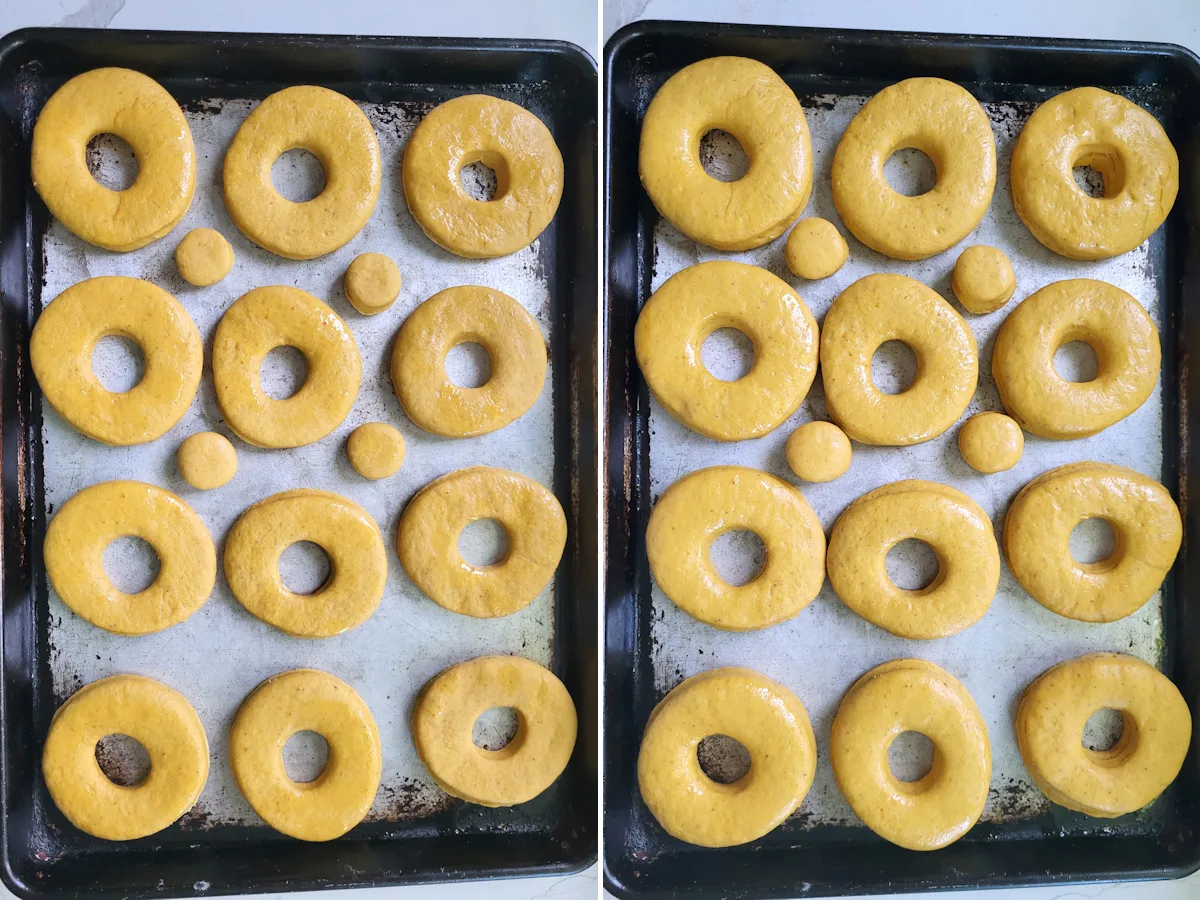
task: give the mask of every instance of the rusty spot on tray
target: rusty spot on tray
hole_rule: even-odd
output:
[[[414,779],[404,778],[399,784],[383,786],[375,805],[366,817],[367,821],[399,822],[422,818],[442,812],[456,802],[454,798],[436,788]]]

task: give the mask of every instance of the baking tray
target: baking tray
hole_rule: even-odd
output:
[[[34,29],[17,32],[0,41],[0,378],[3,408],[3,596],[0,767],[4,881],[17,895],[174,896],[369,886],[567,872],[584,868],[596,853],[596,665],[595,236],[596,134],[594,62],[576,46],[558,42],[138,32]],[[40,552],[48,514],[77,487],[125,473],[177,490],[200,511],[219,546],[230,521],[250,503],[285,486],[314,485],[346,493],[373,513],[394,548],[396,517],[411,494],[438,474],[471,462],[488,462],[529,473],[553,487],[568,517],[568,543],[554,584],[523,613],[490,622],[451,617],[418,595],[389,549],[389,582],[380,611],[358,630],[323,642],[290,639],[251,618],[231,599],[222,577],[210,602],[188,622],[155,636],[124,640],[90,628],[68,613],[46,583]],[[174,292],[208,338],[221,311],[250,285],[294,283],[332,304],[356,334],[365,365],[359,403],[340,429],[316,445],[275,455],[239,444],[239,479],[223,491],[189,493],[172,468],[174,448],[187,432],[222,426],[206,370],[199,397],[170,436],[146,447],[118,449],[78,440],[43,403],[27,361],[28,334],[38,309],[72,279],[114,273],[142,275]],[[196,137],[199,172],[194,207],[170,237],[129,255],[86,249],[51,219],[29,183],[30,130],[43,103],[62,82],[81,71],[112,65],[133,67],[157,79],[182,103]],[[222,145],[256,99],[299,82],[329,86],[360,102],[379,133],[385,171],[379,206],[364,232],[340,251],[309,263],[285,262],[253,247],[226,219],[220,195]],[[189,697],[205,722],[213,755],[209,782],[196,809],[162,834],[124,844],[94,840],[71,827],[50,801],[40,775],[40,749],[53,711],[79,684],[118,670],[161,677]],[[529,250],[500,261],[462,261],[423,238],[404,206],[398,171],[401,147],[420,116],[445,99],[469,92],[489,92],[528,106],[550,126],[566,160],[566,184],[555,222]],[[261,823],[232,787],[225,748],[228,722],[240,698],[264,676],[308,663],[348,679],[372,706],[384,740],[384,783],[367,820],[339,841],[313,845],[287,839]],[[518,652],[550,665],[571,691],[581,720],[576,751],[564,775],[540,798],[509,810],[489,810],[440,796],[417,768],[406,726],[412,696],[434,669],[485,652]],[[388,394],[387,355],[403,316],[438,288],[472,282],[495,284],[531,309],[548,338],[551,367],[546,391],[525,418],[492,436],[454,443],[413,428]],[[379,248],[398,258],[406,285],[394,309],[370,319],[356,316],[340,293],[340,274],[355,253]],[[409,445],[404,470],[378,486],[353,480],[341,444],[354,424],[380,418],[398,424]],[[233,243],[238,260],[228,285],[190,292],[174,272],[170,253],[187,228],[214,223]],[[280,176],[305,182],[302,166]],[[86,454],[63,466],[63,450]]]
[[[1016,752],[1011,722],[1021,686],[1055,662],[1101,646],[1132,653],[1161,667],[1200,710],[1200,605],[1196,598],[1195,509],[1188,504],[1189,430],[1197,414],[1187,399],[1194,389],[1187,359],[1200,337],[1193,305],[1200,262],[1196,233],[1200,62],[1183,48],[1157,45],[639,21],[614,34],[605,51],[606,502],[605,713],[604,868],[608,890],[626,897],[789,897],[1174,877],[1200,867],[1200,764],[1195,743],[1176,783],[1148,810],[1113,821],[1094,820],[1050,805],[1031,784]],[[999,528],[1008,503],[1022,484],[1068,457],[1114,460],[1158,476],[1177,497],[1185,514],[1185,544],[1159,598],[1126,622],[1096,627],[1058,619],[1022,593],[1005,566],[998,595],[988,615],[970,630],[938,642],[913,642],[892,637],[845,610],[829,588],[795,620],[763,632],[727,635],[687,618],[652,584],[643,537],[653,500],[681,474],[710,464],[741,462],[793,479],[781,451],[795,424],[825,415],[819,380],[798,414],[766,439],[728,444],[707,441],[674,422],[650,398],[633,356],[633,329],[640,306],[664,278],[686,265],[710,258],[732,258],[764,266],[792,283],[820,319],[840,289],[870,271],[898,271],[929,284],[953,302],[948,279],[958,251],[972,242],[995,243],[1008,251],[1018,272],[1018,293],[1002,313],[968,318],[979,339],[982,379],[969,411],[1000,408],[989,366],[993,333],[1017,301],[1052,279],[1090,276],[1118,283],[1145,304],[1159,323],[1165,349],[1160,386],[1140,412],[1094,439],[1066,444],[1027,437],[1026,456],[1013,472],[982,478],[966,469],[954,446],[955,430],[913,449],[856,446],[851,472],[829,485],[801,485],[827,529],[851,499],[884,482],[915,477],[952,483],[982,502]],[[838,136],[860,104],[884,86],[909,76],[939,76],[963,84],[984,103],[998,140],[997,191],[987,218],[966,242],[932,259],[913,263],[885,259],[850,238],[851,263],[825,282],[804,282],[786,273],[782,240],[744,254],[722,254],[694,244],[661,220],[637,180],[637,150],[641,116],[657,88],[680,67],[717,54],[754,57],[771,66],[793,87],[806,109],[814,144],[814,194],[805,212],[840,222],[830,200],[829,167]],[[654,704],[682,678],[716,665],[752,665],[793,688],[810,710],[822,759],[813,789],[795,815],[768,836],[745,846],[707,851],[670,838],[648,814],[636,787],[636,758],[643,728]],[[843,690],[873,664],[908,654],[943,664],[966,683],[988,718],[996,766],[985,817],[964,839],[934,854],[909,853],[876,837],[852,815],[833,785],[828,766],[829,725]],[[1181,195],[1166,225],[1144,248],[1106,263],[1075,263],[1055,257],[1035,242],[1013,214],[1006,175],[1012,142],[1035,105],[1063,89],[1093,83],[1130,96],[1160,117],[1181,157]]]

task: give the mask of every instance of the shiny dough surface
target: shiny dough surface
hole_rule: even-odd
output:
[[[763,436],[787,419],[803,401],[816,375],[819,338],[817,322],[802,299],[785,282],[764,269],[723,259],[688,267],[669,278],[642,307],[635,329],[635,350],[639,366],[652,393],[674,418],[701,434],[717,440],[731,441]],[[718,379],[704,366],[700,351],[707,337],[720,328],[735,328],[749,337],[754,347],[754,363],[749,373],[734,382]]]
[[[810,280],[819,280],[833,275],[846,263],[850,251],[845,240],[835,226],[827,220],[819,217],[809,217],[799,221],[788,236],[785,248],[785,257],[789,270],[796,276]]]
[[[381,422],[371,422],[359,426],[351,434],[346,443],[347,456],[353,467],[363,477],[373,480],[383,479],[395,474],[401,467],[405,456],[406,448],[403,437],[399,431],[389,424]]]
[[[363,315],[372,315],[380,313],[390,307],[398,297],[402,283],[401,274],[395,262],[386,255],[378,253],[362,253],[353,259],[344,276],[343,287],[347,298],[355,309]]]
[[[642,184],[661,215],[686,236],[720,250],[747,250],[766,244],[782,234],[802,213],[812,189],[812,152],[804,110],[790,87],[768,65],[742,57],[714,57],[690,65],[673,74],[654,96],[643,119],[639,147],[639,172]],[[751,162],[745,176],[735,182],[722,182],[706,174],[700,159],[700,139],[716,128],[735,136]]]
[[[951,284],[954,295],[967,311],[978,315],[991,313],[1003,307],[1011,297],[1016,287],[1015,274],[1008,258],[1001,249],[983,245],[973,245],[962,252],[956,261],[953,271]]]
[[[230,271],[234,262],[234,253],[230,244],[218,231],[207,228],[196,228],[188,232],[176,247],[175,260],[180,277],[194,286],[209,286],[223,279]]]
[[[852,456],[851,442],[842,430],[830,422],[814,421],[799,426],[789,437],[785,446],[785,455],[789,466],[796,476],[808,482],[829,482],[841,476],[848,470]]]
[[[998,412],[983,412],[972,416],[960,429],[957,440],[960,452],[965,462],[975,470],[983,474],[992,474],[1010,469],[1020,461],[1024,446],[1023,432],[1017,422],[1008,416]]]
[[[714,627],[732,632],[762,629],[797,616],[817,595],[825,578],[825,538],[821,523],[799,489],[765,472],[741,466],[717,466],[686,474],[664,491],[652,511],[646,534],[646,545],[652,576],[666,595],[689,615]],[[711,559],[711,544],[720,536],[734,530],[748,530],[759,536],[766,548],[766,561],[759,575],[743,585],[734,586],[720,576]]]
[[[199,490],[209,490],[223,486],[233,478],[237,470],[237,458],[235,448],[224,436],[214,432],[203,432],[191,435],[183,441],[177,452],[177,464],[180,474],[190,486]]]

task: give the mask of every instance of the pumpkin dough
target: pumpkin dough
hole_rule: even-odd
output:
[[[563,189],[563,159],[550,131],[537,116],[513,102],[486,95],[464,95],[442,103],[421,120],[406,146],[402,166],[403,188],[409,211],[429,238],[448,251],[466,258],[493,258],[517,252],[532,243],[553,220]],[[462,169],[479,161],[496,173],[497,189],[490,201],[475,200],[464,192],[459,179]]]
[[[1125,467],[1093,462],[1064,464],[1034,479],[1015,497],[1004,522],[1003,541],[1009,566],[1019,583],[1036,601],[1059,615],[1086,622],[1111,622],[1133,614],[1153,596],[1168,573],[1182,544],[1182,523],[1178,507],[1168,491],[1156,481]],[[1091,518],[1102,518],[1110,524],[1117,540],[1112,556],[1096,563],[1077,563],[1069,548],[1070,534],[1079,523]]]
[[[344,291],[352,306],[362,315],[373,315],[388,309],[398,297],[402,282],[401,275],[395,263],[388,257],[379,253],[363,253],[354,258],[344,276]]]
[[[1178,193],[1178,157],[1160,123],[1142,107],[1120,96],[1095,87],[1081,87],[1060,94],[1039,106],[1025,123],[1012,155],[1011,181],[1015,210],[1034,236],[1050,250],[1072,259],[1095,260],[1119,255],[1138,247],[1166,220]],[[1091,198],[1075,182],[1073,168],[1088,165],[1104,177],[1104,197]]]
[[[708,848],[732,846],[756,840],[777,827],[799,806],[813,784],[817,754],[813,731],[803,703],[787,688],[750,669],[729,667],[711,670],[689,678],[672,690],[654,709],[647,724],[638,756],[638,781],[643,801],[663,828],[675,838]],[[703,739],[714,734],[727,735],[747,748],[752,761],[749,772],[733,784],[723,784],[709,778],[700,767],[697,748]]]
[[[1160,338],[1155,324],[1138,300],[1111,284],[1090,279],[1073,279],[1052,283],[1029,296],[1009,314],[998,333],[992,359],[993,376],[1007,412],[1028,432],[1050,439],[1073,439],[1093,435],[1133,413],[1150,397],[1158,377],[1161,358]],[[1094,349],[1098,363],[1097,377],[1087,382],[1068,382],[1054,369],[1054,355],[1059,348],[1072,341],[1083,341]]]
[[[910,850],[927,851],[945,847],[962,837],[979,819],[988,795],[991,772],[991,751],[986,723],[967,689],[952,675],[932,663],[916,659],[898,659],[884,664],[864,674],[845,695],[833,721],[830,750],[832,767],[839,789],[855,812],[871,830],[890,842]],[[891,770],[887,751],[896,737],[907,730],[922,733],[935,745],[933,767],[925,776],[914,782],[901,782]]]
[[[1019,425],[1009,416],[994,412],[984,412],[972,416],[961,428],[958,435],[958,446],[963,459],[975,470],[984,474],[991,474],[1011,469],[1020,461],[1024,446],[1023,434]]]
[[[328,841],[342,836],[362,820],[375,798],[380,782],[382,757],[379,733],[369,708],[352,687],[334,676],[311,669],[297,669],[272,676],[257,687],[241,704],[230,731],[230,762],[238,787],[257,813],[275,830],[304,841]],[[298,784],[287,776],[283,761],[283,747],[299,731],[316,731],[329,745],[327,766],[316,780]]]
[[[930,639],[951,636],[971,626],[988,611],[1000,580],[1000,557],[991,522],[984,510],[968,496],[949,486],[926,481],[910,480],[887,484],[858,498],[839,517],[830,535],[827,562],[829,579],[837,597],[862,617],[896,636],[914,639]],[[887,574],[886,557],[893,546],[908,538],[926,542],[937,556],[939,571],[932,583],[920,590],[906,590],[896,585]]]
[[[52,214],[82,240],[111,251],[132,251],[164,236],[176,226],[190,207],[195,185],[196,163],[192,137],[185,115],[170,94],[154,80],[138,72],[121,68],[100,68],[75,76],[58,89],[44,105],[33,131],[31,169],[34,186]],[[90,139],[105,133],[115,134],[130,144],[139,166],[137,178],[127,190],[115,191],[102,186],[91,174],[85,160]]]
[[[966,310],[975,314],[987,314],[1002,308],[1011,297],[1016,287],[1015,275],[1009,260],[1002,250],[984,245],[973,245],[962,252],[957,259],[952,275],[952,289],[956,297]]]
[[[864,245],[895,259],[918,260],[938,254],[964,239],[978,224],[989,207],[996,180],[996,146],[989,118],[977,100],[963,87],[939,78],[922,77],[903,80],[880,91],[864,105],[848,126],[836,150],[832,167],[833,201],[845,225]],[[919,196],[905,196],[892,189],[882,171],[890,156],[901,149],[916,149],[926,154],[933,163],[938,176],[933,189]]]
[[[181,419],[195,396],[204,363],[201,337],[186,310],[170,294],[145,280],[116,276],[103,276],[84,280],[63,291],[41,312],[30,338],[30,362],[44,397],[69,424],[81,433],[110,445],[126,446],[150,442],[163,435]],[[110,392],[101,384],[92,367],[92,354],[99,339],[116,334],[135,341],[145,356],[145,374],[139,383],[126,392]]]
[[[330,492],[312,489],[295,489],[274,494],[248,508],[234,524],[227,536],[224,553],[224,571],[231,591],[249,613],[285,632],[298,637],[329,637],[359,626],[371,616],[382,599],[388,564],[381,534],[371,515],[355,503]],[[307,540],[321,547],[330,558],[331,573],[325,584],[311,594],[296,594],[285,586],[279,572],[279,558],[287,546]]]
[[[642,307],[635,329],[635,350],[638,363],[652,393],[672,416],[691,429],[716,440],[733,441],[766,435],[794,413],[806,396],[816,374],[819,337],[818,326],[807,306],[787,283],[761,268],[731,261],[711,261],[687,268],[670,277]],[[705,368],[700,355],[703,343],[715,330],[730,327],[741,331],[753,342],[755,357],[749,373],[735,381],[721,381]]]
[[[330,253],[354,238],[370,218],[377,202],[381,179],[380,153],[371,122],[353,101],[334,91],[318,86],[292,86],[269,95],[250,113],[235,135],[225,156],[223,174],[225,204],[233,221],[248,238],[264,249],[288,259],[308,260]],[[305,202],[293,202],[280,195],[272,183],[271,169],[281,154],[291,149],[305,149],[318,159],[325,173],[325,188],[315,197]]]
[[[354,430],[347,441],[346,452],[353,468],[363,477],[374,480],[387,478],[399,471],[405,456],[405,443],[400,431],[385,423],[374,422],[361,425]]]
[[[829,416],[856,442],[878,445],[907,445],[923,442],[944,433],[958,419],[975,394],[978,372],[977,346],[974,335],[964,319],[935,291],[904,275],[874,273],[856,281],[837,297],[825,318],[820,353],[823,384]],[[890,340],[900,340],[911,348],[917,359],[917,375],[910,387],[898,394],[885,394],[876,387],[872,378],[872,358],[881,345]]]
[[[689,65],[671,76],[653,97],[642,123],[639,152],[639,174],[644,187],[660,214],[684,235],[719,250],[747,250],[766,244],[781,235],[802,213],[812,188],[812,152],[804,111],[792,90],[771,68],[755,60],[738,57],[715,57]],[[724,130],[738,140],[750,161],[746,176],[729,184],[713,178],[702,167],[699,152],[701,139],[711,130]]]
[[[228,483],[237,472],[237,458],[235,449],[226,437],[214,432],[202,432],[190,436],[182,442],[177,453],[177,463],[180,474],[189,485],[199,490],[215,489]]]
[[[575,745],[577,729],[576,709],[565,686],[552,672],[525,658],[499,655],[476,658],[447,668],[426,684],[413,707],[412,732],[417,751],[436,783],[454,797],[488,807],[510,806],[530,801],[551,786],[566,768]],[[481,749],[472,742],[472,727],[481,714],[492,707],[508,707],[517,711],[518,729],[510,743],[497,750]]]
[[[796,276],[810,280],[824,279],[836,273],[848,259],[849,251],[847,243],[835,226],[827,220],[817,217],[801,219],[792,230],[786,243],[785,256],[789,270]]]
[[[791,469],[796,476],[808,482],[830,482],[843,475],[849,468],[852,453],[850,440],[842,430],[831,423],[820,421],[813,421],[800,426],[789,437],[785,447],[786,458]]]
[[[198,228],[190,231],[176,247],[175,260],[180,276],[194,286],[207,286],[217,283],[229,273],[234,262],[234,255],[231,245],[219,232],[208,228]]]
[[[652,576],[666,595],[689,615],[721,630],[744,631],[765,628],[794,617],[816,598],[825,578],[825,536],[820,522],[800,491],[780,478],[743,466],[719,466],[692,472],[670,485],[654,506],[647,529],[646,546]],[[722,535],[734,530],[748,530],[759,536],[766,548],[766,562],[761,572],[746,584],[735,586],[725,581],[715,569],[710,556],[711,543]]]

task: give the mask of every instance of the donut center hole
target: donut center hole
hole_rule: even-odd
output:
[[[1119,743],[1124,731],[1124,716],[1120,711],[1110,708],[1101,708],[1093,713],[1085,723],[1081,739],[1083,745],[1087,750],[1100,753],[1112,750]]]
[[[906,197],[913,197],[925,194],[933,189],[937,180],[937,171],[932,159],[921,150],[914,148],[902,148],[895,151],[884,163],[883,174],[886,181],[893,190]]]
[[[113,191],[123,191],[132,187],[138,177],[139,165],[132,148],[123,138],[111,133],[103,133],[93,137],[87,144],[85,155],[86,165],[93,178],[102,186]]]
[[[150,774],[151,766],[150,756],[144,745],[130,736],[118,733],[104,736],[95,746],[95,759],[102,773],[114,784],[124,787],[133,787],[143,783]]]
[[[719,380],[729,382],[736,381],[748,375],[754,365],[755,354],[752,340],[744,332],[732,327],[724,327],[715,330],[707,336],[701,347],[701,361],[710,374]]]
[[[718,784],[733,784],[745,778],[750,773],[750,752],[742,742],[734,739],[726,734],[711,734],[696,745],[696,758],[700,764],[700,771]]]
[[[294,733],[283,746],[282,751],[283,767],[288,778],[297,783],[309,783],[319,779],[328,765],[329,747],[325,738],[318,733],[310,730],[304,730]]]
[[[1117,196],[1123,189],[1125,173],[1121,157],[1113,147],[1090,146],[1082,149],[1073,164],[1073,177],[1078,189],[1091,198],[1109,198]]]
[[[105,573],[116,588],[125,594],[137,594],[149,588],[157,579],[161,565],[160,559],[155,549],[151,544],[136,536],[123,536],[108,544],[103,553],[102,559]]]
[[[301,148],[294,148],[284,152],[275,160],[271,170],[271,181],[276,191],[285,199],[294,203],[303,203],[313,200],[324,191],[326,184],[326,173],[319,159],[309,151]]]
[[[1069,547],[1072,558],[1077,562],[1085,566],[1100,565],[1108,561],[1114,556],[1116,549],[1116,534],[1111,524],[1103,518],[1089,518],[1078,523],[1070,532]]]
[[[1084,341],[1070,341],[1058,348],[1053,359],[1054,368],[1059,377],[1066,381],[1076,383],[1084,383],[1092,381],[1097,377],[1099,365],[1096,351]]]
[[[480,388],[490,380],[492,373],[492,365],[490,354],[480,343],[467,341],[454,346],[447,354],[444,364],[446,375],[456,386],[464,388]]]
[[[458,175],[460,187],[468,198],[482,202],[488,202],[502,198],[507,192],[509,179],[507,166],[502,156],[491,151],[471,153],[464,157],[464,164],[460,167]]]
[[[734,135],[720,129],[712,129],[702,136],[699,143],[699,158],[702,169],[712,178],[725,183],[738,181],[746,175],[749,169],[750,161],[742,145]]]
[[[760,536],[749,530],[732,530],[721,535],[710,545],[710,559],[719,576],[730,585],[737,586],[745,585],[758,577],[765,565],[767,555],[765,545]]]
[[[899,542],[888,551],[885,562],[888,577],[900,589],[910,591],[922,591],[933,585],[940,573],[940,566],[937,556],[930,545],[918,539],[907,539]]]
[[[275,400],[285,400],[297,394],[306,382],[308,375],[308,363],[304,355],[299,349],[289,346],[282,346],[273,349],[265,356],[261,365],[259,376],[262,389],[270,397]]]
[[[483,750],[495,752],[501,750],[511,744],[516,737],[519,729],[520,719],[518,712],[510,707],[492,707],[479,715],[472,727],[472,741],[475,746]]]
[[[916,731],[905,731],[897,735],[888,748],[888,759],[890,770],[896,779],[905,783],[917,782],[926,777],[932,770],[934,762],[934,743],[925,735]]]
[[[463,559],[470,565],[481,568],[499,564],[507,558],[509,551],[509,536],[506,528],[497,520],[488,518],[473,521],[463,528],[458,541],[458,550]]]
[[[871,374],[873,383],[880,392],[890,395],[901,394],[908,390],[916,380],[918,365],[916,356],[911,347],[902,341],[891,340],[883,343],[873,354]]]
[[[280,577],[286,589],[295,594],[308,595],[318,592],[330,578],[332,570],[330,558],[324,549],[314,542],[300,541],[290,545],[281,553],[278,564]]]
[[[143,379],[145,372],[145,358],[141,347],[132,339],[119,335],[105,335],[98,340],[93,349],[91,363],[94,374],[104,389],[114,393],[125,393],[137,386]]]

